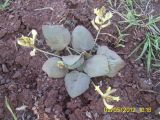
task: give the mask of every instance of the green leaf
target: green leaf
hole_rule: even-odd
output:
[[[149,18],[149,22],[145,25],[148,26],[154,24],[160,21],[160,16],[159,16],[155,18],[152,17],[154,16],[150,16]]]
[[[151,52],[149,51],[148,50],[147,61],[147,72],[149,73],[151,69],[151,60],[152,60],[151,56]]]
[[[114,77],[125,65],[125,63],[117,53],[111,50],[106,46],[99,46],[97,52],[98,55],[104,55],[106,58],[108,62],[109,70],[108,74],[107,72],[106,75],[110,77]]]
[[[8,99],[5,95],[5,104],[7,108],[11,114],[14,120],[18,120],[15,114],[11,108],[10,104],[9,103]]]
[[[69,95],[70,95],[70,97],[74,98],[80,95],[86,91],[89,87],[90,82],[91,80],[89,76],[84,73],[76,71],[73,71],[69,73],[65,76],[64,82],[65,80],[65,86]]]
[[[51,49],[59,51],[64,49],[64,48],[68,46],[71,40],[70,32],[67,30],[69,29],[67,29],[61,25],[43,25],[42,28],[43,34],[45,38],[48,45],[48,47],[49,45]]]
[[[68,69],[74,69],[80,67],[84,62],[84,57],[81,55],[71,55],[67,56],[63,56],[62,59],[65,65]]]
[[[84,68],[83,69],[85,73],[86,73],[91,77],[106,76],[109,71],[108,61],[106,57],[107,56],[101,55],[94,55],[94,56],[88,59],[84,65]]]
[[[65,76],[68,71],[67,69],[63,67],[64,68],[58,67],[58,62],[61,61],[59,58],[53,57],[51,58],[49,58],[43,65],[42,70],[47,73],[49,77],[54,78],[61,78]]]
[[[72,42],[71,42],[74,49],[80,52],[85,51],[91,50],[94,46],[95,44],[94,39],[90,32],[83,26],[79,26],[81,25],[78,26],[73,30],[72,35]]]
[[[136,60],[136,61],[140,59],[141,57],[142,59],[142,57],[146,51],[148,47],[149,43],[148,45],[148,41],[146,41],[143,47],[143,49],[140,55]]]

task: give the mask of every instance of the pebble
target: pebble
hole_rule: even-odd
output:
[[[45,112],[47,113],[51,113],[51,108],[49,107],[50,108],[45,108]]]
[[[9,19],[15,18],[14,17],[14,15],[9,15]]]
[[[155,115],[160,115],[160,107],[158,107],[155,111]]]
[[[1,79],[0,82],[1,86],[2,85],[6,83],[6,80],[5,79]]]
[[[29,115],[28,114],[27,119],[31,119],[32,117],[33,116]]]
[[[29,89],[30,87],[30,85],[26,85],[26,88]]]
[[[144,79],[146,78],[142,78],[138,80],[139,82],[139,84],[142,89],[149,90],[153,87],[152,81],[150,80]]]
[[[94,113],[93,115],[96,120],[99,116],[98,113]]]
[[[135,89],[137,86],[136,84],[133,84],[132,87],[133,88]]]
[[[8,90],[12,91],[17,90],[17,85],[14,83],[10,83],[8,86]]]
[[[108,114],[106,114],[103,118],[103,120],[111,120],[111,116]]]
[[[114,89],[115,88],[119,87],[119,86],[121,83],[117,80],[115,80],[113,84]]]
[[[6,65],[4,64],[2,64],[2,71],[5,73],[9,72],[9,71]]]
[[[150,103],[155,100],[155,99],[154,95],[148,94],[144,94],[143,97],[146,102]]]
[[[4,37],[7,32],[7,30],[5,29],[1,29],[0,32],[0,38]]]
[[[156,100],[160,105],[160,95],[158,95],[156,96]]]
[[[16,71],[14,75],[11,77],[14,79],[21,77],[21,75],[20,71]]]
[[[92,116],[90,112],[86,111],[86,116],[91,119],[92,119]]]
[[[18,92],[22,92],[22,91],[21,87],[19,90],[18,88]]]
[[[12,81],[10,79],[6,79],[6,83],[8,83]]]

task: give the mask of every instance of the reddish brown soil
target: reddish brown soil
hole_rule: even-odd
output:
[[[105,90],[109,85],[117,89],[116,96],[121,96],[121,101],[117,103],[114,103],[116,107],[152,107],[152,113],[139,113],[138,111],[135,113],[105,113],[103,103],[99,95],[95,91],[93,86],[91,85],[89,90],[82,95],[72,100],[68,95],[65,88],[63,79],[54,79],[48,78],[46,74],[41,69],[42,65],[46,59],[44,55],[38,53],[34,58],[29,56],[30,49],[20,47],[16,45],[16,38],[22,35],[22,34],[27,35],[31,29],[36,29],[39,34],[39,47],[45,44],[44,39],[42,35],[41,26],[46,23],[63,24],[72,30],[76,25],[81,24],[85,25],[92,33],[95,37],[96,32],[90,23],[90,22],[93,17],[93,8],[101,6],[105,4],[105,0],[24,0],[14,0],[8,9],[4,11],[0,11],[0,120],[12,120],[11,115],[4,105],[4,97],[7,96],[14,111],[18,107],[25,105],[29,107],[24,111],[16,111],[19,120],[35,120],[39,114],[41,120],[159,120],[158,116],[155,115],[155,111],[160,105],[160,96],[154,93],[141,91],[139,90],[153,90],[159,92],[160,86],[154,86],[159,80],[159,76],[155,73],[150,82],[148,80],[143,60],[138,63],[134,63],[134,58],[129,58],[127,57],[135,46],[140,42],[137,38],[143,39],[145,34],[145,30],[137,28],[137,33],[135,29],[129,29],[126,33],[132,34],[126,38],[125,48],[112,48],[113,45],[105,40],[99,42],[107,45],[119,53],[122,58],[126,61],[126,66],[115,78],[105,78],[105,77],[94,79],[94,81],[98,84],[102,81],[102,89]],[[113,25],[104,31],[116,36],[117,32]],[[50,7],[53,9],[41,9],[45,7]],[[109,36],[107,39],[113,40]],[[115,17],[115,21],[119,19]]]

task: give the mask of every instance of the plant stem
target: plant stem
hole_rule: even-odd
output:
[[[97,40],[102,29],[101,27],[100,27],[96,36],[95,41],[95,45],[97,41]]]
[[[102,98],[104,98],[104,94],[103,93],[100,89],[99,86],[95,85],[95,84],[92,80],[92,83],[95,89],[98,93],[99,94],[100,94]]]
[[[45,51],[35,47],[33,48],[40,52],[50,55],[55,56],[53,57],[63,58],[61,56],[51,53]]]
[[[69,49],[70,49],[78,54],[82,54],[81,53],[70,47],[66,47]]]
[[[94,82],[93,81],[91,82],[94,87],[96,86]]]
[[[66,49],[69,53],[71,55],[73,55],[69,48],[67,46]]]

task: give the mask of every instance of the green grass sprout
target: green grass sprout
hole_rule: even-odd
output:
[[[11,114],[14,120],[18,120],[15,114],[11,108],[10,104],[9,103],[8,99],[5,95],[5,104],[7,108]]]
[[[153,63],[160,59],[160,53],[159,55],[160,49],[160,36],[156,35],[158,34],[147,33],[144,41],[137,46],[133,52],[132,50],[132,53],[128,56],[130,56],[142,47],[142,49],[141,53],[136,60],[136,61],[140,59],[144,56],[145,56],[147,68],[147,72],[150,74],[152,66],[153,66],[152,63]]]
[[[11,0],[5,0],[5,2],[0,4],[0,10],[5,10],[10,4]]]

